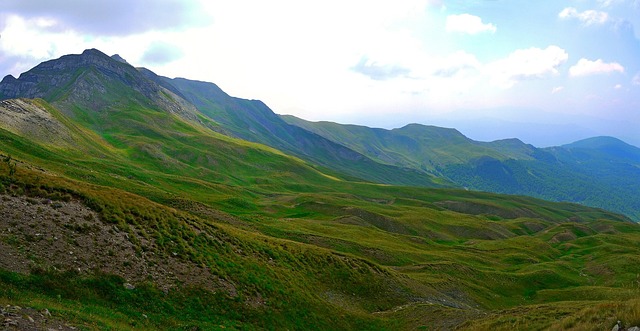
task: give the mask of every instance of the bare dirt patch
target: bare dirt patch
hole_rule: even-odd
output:
[[[133,284],[149,281],[165,291],[178,286],[191,286],[216,291],[223,291],[232,296],[236,296],[236,290],[233,284],[212,274],[208,268],[183,259],[179,256],[161,256],[154,241],[139,235],[140,231],[134,228],[133,234],[122,231],[114,225],[103,222],[98,214],[78,201],[64,202],[18,196],[0,195],[0,268],[14,272],[27,274],[34,269],[64,271],[72,270],[81,274],[91,275],[98,273],[112,274],[123,278],[125,282]]]

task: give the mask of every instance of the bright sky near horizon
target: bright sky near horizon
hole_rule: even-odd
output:
[[[322,120],[390,128],[416,123],[455,127],[471,138],[485,140],[515,137],[538,146],[561,144],[596,135],[612,135],[640,147],[640,0],[542,0],[538,1],[484,0],[456,1],[434,0],[360,1],[231,0],[227,1],[165,0],[150,1],[132,0],[87,1],[79,0],[3,0],[0,6],[0,75],[11,74],[16,76],[43,61],[94,47],[110,55],[118,53],[133,65],[146,67],[161,75],[214,82],[232,96],[264,100],[276,113],[294,115],[309,120]]]

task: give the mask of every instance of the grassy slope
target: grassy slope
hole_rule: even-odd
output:
[[[219,131],[239,138],[271,146],[340,174],[375,182],[402,185],[409,185],[433,187],[452,186],[447,181],[402,165],[398,166],[383,163],[379,163],[360,151],[355,151],[340,144],[321,136],[285,122],[262,102],[255,100],[246,100],[229,96],[214,84],[183,79],[170,79],[164,78],[163,82],[177,89],[205,115],[220,124]]]
[[[485,143],[472,141],[455,130],[418,125],[409,125],[399,129],[387,130],[325,122],[310,122],[290,116],[281,116],[285,121],[341,143],[380,162],[394,164],[434,173],[462,186],[477,190],[511,194],[521,194],[556,201],[568,201],[607,209],[625,214],[640,221],[640,203],[636,198],[640,181],[640,149],[611,138],[595,138],[574,144],[555,148],[539,149],[515,139],[511,139]]]
[[[381,162],[406,166],[430,172],[436,172],[437,168],[446,166],[450,164],[463,164],[482,156],[486,156],[502,160],[512,157],[519,157],[530,159],[526,152],[507,148],[492,148],[488,145],[478,143],[467,138],[455,129],[451,129],[413,124],[393,130],[377,129],[355,125],[345,125],[329,122],[310,122],[291,116],[280,116],[287,122],[341,143]]]
[[[118,288],[118,281],[104,276],[73,276],[70,281],[55,273],[27,276],[3,272],[3,300],[20,303],[39,302],[42,307],[54,305],[58,312],[86,324],[93,313],[101,317],[98,327],[180,328],[190,324],[206,328],[218,325],[242,328],[334,328],[407,328],[444,324],[434,310],[443,311],[459,323],[504,308],[513,319],[532,326],[545,327],[556,321],[547,319],[529,320],[525,316],[546,316],[540,305],[558,310],[568,323],[583,324],[586,304],[626,299],[637,295],[637,282],[640,231],[637,226],[612,213],[574,205],[552,203],[528,198],[452,190],[432,190],[350,182],[329,178],[301,161],[269,148],[222,136],[174,116],[135,106],[110,114],[108,118],[128,125],[100,125],[99,136],[44,102],[35,101],[67,125],[79,144],[75,150],[39,145],[4,130],[0,131],[0,150],[22,161],[14,178],[4,177],[4,187],[43,186],[70,191],[101,212],[103,220],[124,228],[144,228],[156,242],[177,242],[190,261],[207,267],[239,285],[246,298],[259,294],[275,304],[250,308],[224,295],[199,295],[197,300],[189,289],[176,290],[166,297],[152,287],[142,286],[138,298]],[[498,316],[478,320],[479,325],[506,326],[508,322]],[[618,319],[633,320],[633,307],[619,310]],[[159,312],[146,321],[139,316],[163,303]],[[53,177],[30,168],[41,168],[64,177]],[[211,316],[216,307],[232,307]],[[604,325],[611,319],[608,315],[597,320]],[[86,287],[81,296],[71,294]],[[84,123],[99,123],[94,118]],[[176,315],[175,310],[190,312]]]
[[[326,250],[266,237],[258,233],[245,231],[209,220],[199,218],[152,202],[142,197],[119,190],[84,183],[25,169],[22,163],[17,173],[10,177],[2,176],[2,189],[11,194],[54,198],[59,193],[83,201],[99,212],[101,220],[125,232],[140,252],[146,251],[161,258],[177,255],[188,264],[203,266],[228,284],[235,284],[233,295],[223,291],[213,292],[195,288],[179,287],[164,294],[151,283],[139,283],[135,291],[123,289],[125,280],[100,273],[85,275],[71,270],[60,273],[51,268],[55,261],[49,261],[49,268],[35,270],[28,276],[0,270],[0,301],[43,309],[47,307],[56,315],[86,327],[100,329],[190,329],[194,327],[209,329],[214,327],[286,329],[307,327],[325,330],[336,322],[350,329],[378,329],[390,324],[383,320],[376,320],[366,314],[368,310],[389,308],[403,301],[409,292],[398,278],[384,269],[366,262]],[[343,295],[346,291],[358,294],[347,311],[326,302],[325,292]],[[17,248],[24,244],[15,237],[2,237]],[[152,247],[143,244],[145,239],[156,243]],[[381,291],[387,295],[377,296]]]

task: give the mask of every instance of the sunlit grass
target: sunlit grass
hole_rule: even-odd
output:
[[[119,279],[99,273],[84,276],[50,272],[22,276],[2,270],[1,302],[48,307],[67,319],[91,329],[219,328],[314,329],[390,329],[428,326],[428,313],[444,314],[477,329],[507,328],[542,329],[557,325],[577,329],[588,324],[592,315],[597,325],[609,327],[612,316],[589,309],[602,306],[604,311],[617,312],[616,319],[637,321],[637,303],[623,303],[637,296],[637,276],[640,272],[640,228],[623,217],[602,210],[529,198],[447,189],[432,189],[371,184],[360,181],[349,181],[270,148],[216,134],[168,115],[131,105],[105,123],[98,113],[70,120],[42,101],[38,101],[69,127],[78,144],[76,150],[42,145],[0,129],[0,152],[16,160],[16,173],[10,174],[8,164],[0,162],[0,191],[9,194],[81,201],[100,214],[100,220],[130,234],[131,242],[138,245],[135,228],[156,244],[158,257],[175,253],[189,263],[202,266],[239,287],[239,297],[217,295],[183,287],[166,295],[149,283],[133,294],[122,289]],[[245,300],[259,294],[269,303],[256,308],[245,305]],[[226,217],[207,216],[210,209]]]

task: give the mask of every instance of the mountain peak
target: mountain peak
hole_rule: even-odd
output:
[[[118,54],[111,57],[96,49],[88,49],[79,54],[66,55],[59,58],[41,63],[27,72],[21,74],[18,79],[6,78],[0,83],[0,100],[19,98],[41,98],[55,105],[65,104],[96,112],[102,112],[109,109],[117,109],[127,104],[136,104],[143,107],[150,107],[177,114],[190,120],[197,121],[194,106],[185,101],[175,88],[171,89],[154,77],[156,75],[150,72],[143,73],[126,62]]]
[[[605,155],[609,158],[631,160],[635,162],[640,162],[640,148],[636,147],[616,138],[608,136],[601,136],[584,139],[567,145],[561,146],[568,150],[579,150],[591,154],[596,153]]]
[[[86,55],[103,56],[107,56],[106,54],[94,48],[90,49],[87,49],[82,52],[82,55]]]
[[[499,139],[494,141],[492,141],[497,143],[512,144],[516,145],[525,144],[523,141],[518,138],[506,138],[504,139]]]
[[[97,49],[88,49],[79,54],[75,54],[65,55],[57,59],[46,61],[39,64],[35,67],[28,71],[23,73],[17,78],[7,76],[0,83],[0,99],[23,98],[37,98],[54,99],[59,93],[61,88],[69,84],[76,79],[80,69],[86,69],[90,67],[97,68],[102,72],[115,74],[122,73],[128,69],[124,65],[116,61]]]
[[[562,146],[568,148],[576,148],[599,149],[605,147],[614,146],[618,146],[629,145],[622,140],[609,136],[599,136],[597,137],[593,137],[581,140]]]
[[[129,64],[127,61],[118,54],[115,54],[111,56],[111,58],[117,61],[122,63]]]
[[[0,82],[0,84],[7,84],[13,82],[17,80],[13,75],[10,74],[6,76]]]
[[[411,123],[401,128],[393,129],[390,131],[402,134],[407,134],[417,138],[433,139],[444,140],[454,139],[468,141],[466,140],[470,140],[456,129],[440,127],[436,126],[419,124],[415,123]]]

